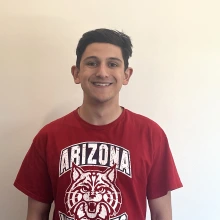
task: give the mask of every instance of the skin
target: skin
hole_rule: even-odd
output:
[[[28,200],[28,205],[27,220],[49,220],[49,214],[51,206],[51,204],[42,203],[29,197]]]
[[[110,123],[119,117],[122,111],[121,107],[119,105],[119,92],[122,86],[123,85],[127,85],[129,81],[133,71],[130,67],[125,70],[121,49],[115,45],[104,43],[95,43],[88,45],[86,49],[83,54],[80,64],[80,69],[75,66],[72,67],[72,73],[74,80],[76,84],[81,84],[83,92],[83,103],[79,110],[81,118],[90,123],[96,125],[102,125]],[[101,86],[93,83],[111,83],[107,86]]]
[[[171,197],[171,192],[169,191],[165,196],[157,198],[152,200],[148,200],[148,202],[151,214],[151,220],[172,220],[172,214]]]
[[[117,46],[105,43],[94,43],[89,45],[88,45],[84,53],[83,53],[79,68],[73,66],[71,70],[75,83],[81,85],[83,92],[83,102],[78,111],[81,118],[91,124],[96,125],[104,125],[110,123],[118,118],[122,112],[122,109],[119,104],[119,93],[123,85],[127,85],[133,72],[132,68],[129,67],[125,70],[121,49]],[[165,196],[148,201],[151,213],[151,220],[172,220],[171,201],[171,193],[169,192]],[[50,204],[45,204],[29,198],[28,203],[28,213],[27,220],[48,220],[50,208]]]

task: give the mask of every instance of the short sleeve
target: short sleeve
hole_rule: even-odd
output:
[[[45,151],[46,145],[46,138],[42,135],[38,134],[33,141],[32,145],[31,146],[24,159],[14,183],[14,186],[28,196],[38,201],[45,203],[51,203],[53,200],[53,196],[51,183],[48,171],[46,157],[46,149]]]
[[[177,171],[171,151],[169,147],[168,141],[166,136],[164,132],[161,130],[158,135],[154,135],[153,146],[153,160],[151,169],[148,177],[147,192],[147,196],[148,200],[158,198],[163,196],[167,194],[167,192],[182,187],[182,184]]]

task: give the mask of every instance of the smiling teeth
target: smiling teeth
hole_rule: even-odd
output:
[[[111,84],[109,83],[93,83],[94,85],[99,86],[109,86]]]

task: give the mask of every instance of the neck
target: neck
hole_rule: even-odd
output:
[[[105,125],[110,123],[117,119],[121,114],[123,110],[122,109],[119,105],[120,104],[107,104],[103,103],[97,104],[97,103],[94,105],[86,103],[84,103],[79,107],[78,112],[79,116],[85,121],[91,124],[96,125]]]

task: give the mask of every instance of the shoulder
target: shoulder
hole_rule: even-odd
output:
[[[75,116],[74,116],[76,111],[74,111],[70,113],[47,124],[42,128],[38,132],[33,139],[30,149],[30,154],[36,155],[37,154],[44,160],[46,160],[47,156],[51,153],[51,149],[55,147],[58,142],[63,143],[67,136],[69,131],[69,133],[73,133],[72,129],[75,125],[77,121]]]
[[[132,124],[138,129],[145,129],[151,132],[155,133],[159,133],[163,134],[164,132],[163,130],[158,123],[151,119],[143,115],[135,113],[127,109],[125,109],[127,118],[130,122]]]
[[[130,122],[128,126],[127,126],[130,133],[137,138],[145,141],[145,144],[149,144],[146,146],[149,146],[148,150],[155,154],[155,152],[161,152],[161,149],[168,149],[168,140],[166,135],[163,129],[153,120],[145,116],[126,110],[127,117]]]
[[[68,114],[53,121],[49,123],[42,127],[38,133],[35,138],[38,137],[44,137],[46,136],[55,134],[62,131],[63,132],[64,132],[70,128],[70,127],[74,126],[76,120],[75,119],[74,114],[75,116],[75,111],[73,111]]]

